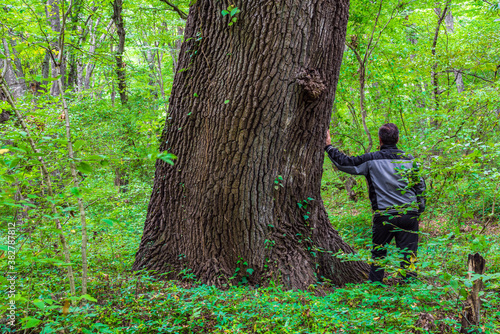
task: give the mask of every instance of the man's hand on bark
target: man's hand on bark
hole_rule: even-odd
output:
[[[331,145],[331,138],[329,129],[328,128],[326,135],[326,143],[325,141],[326,146]]]

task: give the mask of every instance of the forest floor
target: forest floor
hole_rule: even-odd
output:
[[[89,206],[88,215],[90,234],[88,253],[90,266],[88,294],[75,305],[65,304],[64,297],[68,288],[64,267],[50,259],[59,251],[50,249],[20,253],[18,259],[24,267],[24,273],[18,280],[19,293],[17,315],[19,333],[269,333],[457,333],[460,328],[460,315],[467,292],[472,282],[466,278],[466,263],[468,254],[479,252],[486,258],[485,289],[481,296],[483,302],[480,329],[486,333],[500,333],[500,251],[499,222],[491,222],[487,228],[471,219],[456,227],[449,224],[449,218],[443,213],[427,213],[423,216],[418,260],[416,264],[418,279],[406,285],[391,284],[380,286],[366,283],[335,287],[325,282],[312,286],[306,291],[287,291],[272,281],[262,287],[250,286],[237,282],[232,286],[221,289],[201,284],[189,270],[178,273],[178,280],[164,281],[147,274],[132,275],[130,270],[140,239],[150,191],[148,184],[131,184],[128,192],[117,195],[115,189],[102,190],[100,195],[107,191],[106,200]],[[323,198],[332,223],[346,241],[356,248],[364,261],[370,259],[371,215],[367,199],[362,196],[358,202],[349,201],[344,191],[334,188],[331,173],[325,173]],[[78,221],[71,222],[69,239],[76,273],[81,272],[81,259],[79,254]],[[386,263],[388,275],[396,275],[400,258],[392,245]],[[0,328],[3,333],[9,331],[3,319]]]

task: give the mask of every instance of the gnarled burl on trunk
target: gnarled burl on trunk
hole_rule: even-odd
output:
[[[354,250],[340,238],[329,222],[320,194],[325,135],[331,114],[343,51],[349,5],[348,0],[330,0],[236,1],[235,5],[242,11],[233,16],[236,22],[230,26],[231,16],[221,14],[230,5],[227,1],[199,0],[190,9],[178,66],[170,99],[169,114],[161,140],[160,150],[171,152],[179,157],[173,166],[157,160],[155,178],[142,238],[133,268],[175,273],[187,267],[204,283],[220,285],[227,282],[236,273],[233,283],[242,280],[257,283],[270,276],[277,278],[288,288],[304,289],[324,277],[336,284],[365,280],[368,265],[361,262],[342,262],[330,254],[341,250],[349,254]]]

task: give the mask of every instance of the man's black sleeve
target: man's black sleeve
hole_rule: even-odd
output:
[[[425,181],[422,177],[418,177],[419,179],[418,183],[417,183],[412,187],[417,197],[417,201],[419,206],[419,213],[423,213],[425,211],[426,205],[426,198],[424,193],[426,189],[426,186]],[[416,171],[417,174],[419,170],[418,164],[414,163]]]
[[[344,172],[355,175],[368,175],[368,161],[371,160],[371,154],[369,153],[360,156],[352,157],[346,155],[341,152],[337,149],[330,145],[327,145],[325,148],[329,158],[338,169]]]

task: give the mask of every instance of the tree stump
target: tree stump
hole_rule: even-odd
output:
[[[480,311],[481,301],[478,293],[483,289],[483,282],[481,278],[474,281],[473,285],[468,294],[467,299],[464,305],[464,309],[461,315],[461,333],[469,333],[472,326],[478,326],[480,321]],[[485,271],[485,259],[478,253],[473,255],[469,253],[468,260],[468,279],[471,279],[473,273],[482,275]],[[475,329],[473,332],[477,332]]]

